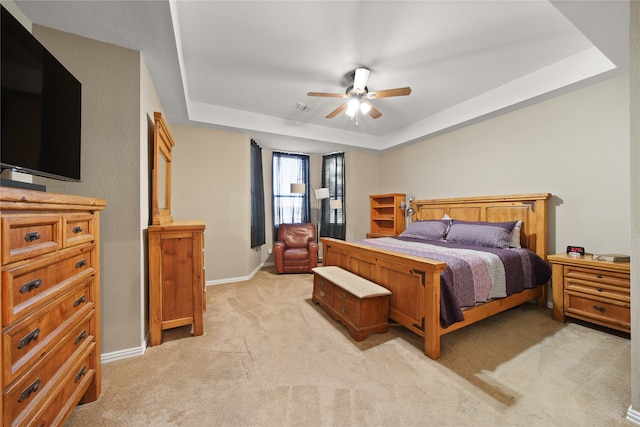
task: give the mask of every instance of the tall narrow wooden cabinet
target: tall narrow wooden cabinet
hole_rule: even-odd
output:
[[[202,221],[175,221],[162,225],[153,225],[148,228],[150,268],[149,274],[150,288],[150,346],[162,344],[162,331],[181,326],[192,325],[193,336],[204,334],[203,313],[205,309],[204,262],[204,234],[205,226]]]
[[[381,237],[396,236],[403,232],[405,228],[405,219],[404,210],[400,208],[400,204],[406,200],[405,194],[399,193],[392,193],[388,194],[370,195],[370,231],[367,235],[368,238]]]
[[[100,335],[100,265],[99,212],[107,206],[104,200],[84,197],[0,187],[1,259],[1,288],[2,348],[0,355],[3,394],[0,406],[4,426],[30,425],[41,426],[63,425],[77,404],[97,400],[101,392]]]

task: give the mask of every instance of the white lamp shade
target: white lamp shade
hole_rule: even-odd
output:
[[[304,194],[306,191],[306,187],[304,183],[291,183],[290,192],[293,193],[300,194]]]
[[[330,198],[329,188],[319,188],[315,190],[315,196],[316,200],[321,200]]]
[[[336,199],[332,199],[334,200],[330,200],[330,208],[333,209],[341,209],[342,207],[342,200]]]

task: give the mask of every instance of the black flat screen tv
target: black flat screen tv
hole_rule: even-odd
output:
[[[25,28],[2,6],[1,11],[1,111],[0,168],[69,181],[80,181],[81,127],[81,83]]]

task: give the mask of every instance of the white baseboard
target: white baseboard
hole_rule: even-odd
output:
[[[143,355],[145,351],[146,347],[138,347],[134,348],[126,349],[113,352],[109,353],[105,353],[101,355],[101,363],[105,364],[113,362]]]
[[[249,280],[261,269],[265,266],[271,266],[276,265],[272,262],[267,263],[263,263],[258,265],[249,275],[245,276],[236,277],[214,280],[206,281],[206,286],[213,286],[221,284],[237,282],[245,281]]]
[[[636,410],[634,410],[631,405],[628,409],[626,420],[636,425],[640,425],[640,412]]]

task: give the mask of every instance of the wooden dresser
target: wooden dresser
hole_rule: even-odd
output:
[[[548,255],[548,260],[552,265],[553,315],[555,320],[564,322],[566,316],[586,321],[603,326],[630,333],[630,262],[612,262],[592,260],[589,254],[576,258],[571,257],[565,254]]]
[[[151,225],[148,230],[149,243],[150,319],[150,346],[162,344],[162,330],[193,324],[193,336],[203,335],[203,310],[205,310],[204,261],[204,223],[198,219],[193,221],[175,221],[162,225]]]
[[[29,425],[44,426],[62,425],[78,403],[94,402],[101,393],[100,337],[99,212],[107,206],[104,200],[91,198],[0,187],[1,248],[2,330],[2,350],[0,354],[2,369],[2,411],[4,427]]]

